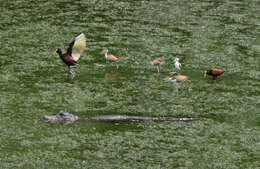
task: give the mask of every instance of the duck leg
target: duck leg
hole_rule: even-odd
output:
[[[76,65],[72,65],[70,66],[69,67],[69,79],[71,80],[75,78],[76,74],[76,70],[77,66]]]
[[[159,74],[160,72],[160,66],[157,66],[157,70]]]

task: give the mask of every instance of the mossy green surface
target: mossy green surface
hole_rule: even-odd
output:
[[[8,1],[0,0],[1,7],[0,34],[1,49],[0,54],[0,109],[0,168],[7,169],[15,168],[28,169],[65,169],[78,168],[117,169],[202,168],[230,169],[247,168],[259,168],[260,164],[260,62],[260,25],[259,4],[257,0],[248,1],[244,0],[216,0],[178,0],[150,1],[88,0],[82,1],[60,0],[53,1],[35,0],[22,0]],[[81,117],[94,115],[115,114],[163,116],[187,116],[196,118],[190,123],[161,122],[111,124],[97,123],[49,124],[42,121],[41,116],[55,114],[60,111],[69,111]],[[83,31],[87,38],[87,49],[80,61],[76,78],[72,81],[67,80],[67,67],[52,53],[56,47],[66,48],[69,40]],[[172,83],[166,81],[176,55],[182,60],[182,73],[189,76],[189,81],[184,83],[178,88]],[[113,53],[124,58],[121,62],[97,68],[96,64],[107,64],[100,53],[106,47]],[[210,77],[204,78],[201,71],[212,67],[219,67],[225,70],[224,75],[214,81]],[[151,59],[163,55],[166,62],[162,67],[161,73],[157,75],[156,68],[150,65]]]

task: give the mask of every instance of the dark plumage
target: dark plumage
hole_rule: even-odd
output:
[[[72,40],[69,44],[69,47],[68,47],[66,52],[64,53],[62,53],[62,51],[59,47],[56,51],[56,52],[59,56],[62,61],[69,67],[69,75],[72,80],[75,76],[75,74],[76,66],[77,62],[84,51],[86,47],[86,39],[84,34],[82,32],[81,34],[74,38]]]
[[[221,69],[217,68],[211,68],[213,69],[205,70],[204,72],[204,76],[208,75],[212,76],[214,80],[219,76],[223,74],[225,72]]]
[[[57,52],[59,56],[64,63],[68,66],[76,65],[77,63],[77,61],[73,59],[73,58],[69,52],[68,54],[68,49],[66,53],[62,53],[62,51],[59,47],[56,51],[56,54]]]

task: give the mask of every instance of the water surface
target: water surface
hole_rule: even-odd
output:
[[[259,1],[233,0],[189,0],[151,0],[147,1],[91,0],[79,1],[61,0],[51,1],[29,0],[1,1],[0,38],[1,45],[0,58],[0,85],[1,89],[0,98],[1,111],[0,118],[0,168],[69,168],[154,168],[258,168],[260,164],[260,114],[260,76],[259,61],[260,27]],[[47,124],[40,120],[42,116],[56,113],[62,110],[69,111],[82,117],[95,115],[116,114],[166,116],[188,116],[197,119],[191,123],[140,123],[106,124],[101,123]],[[65,47],[70,39],[83,31],[87,38],[87,51],[81,59],[76,79],[72,81],[67,80],[67,68],[52,52],[57,47]],[[189,82],[182,84],[178,90],[172,83],[165,81],[172,69],[172,64],[176,55],[180,57],[183,67],[181,73],[189,76]],[[97,67],[95,63],[106,64],[104,58],[100,53],[103,48],[108,48],[111,52],[124,58],[120,63]],[[214,82],[211,78],[204,78],[201,71],[212,67],[222,67],[225,71],[224,75]],[[157,56],[164,56],[166,62],[159,75],[149,62]]]

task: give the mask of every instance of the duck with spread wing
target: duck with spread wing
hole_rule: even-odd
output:
[[[68,66],[69,70],[69,78],[73,80],[76,74],[76,69],[78,61],[80,58],[86,47],[86,38],[84,34],[85,33],[81,33],[81,34],[72,39],[70,43],[69,42],[69,47],[68,47],[66,52],[64,54],[60,48],[58,48],[57,47],[56,52],[59,56],[62,61]]]

